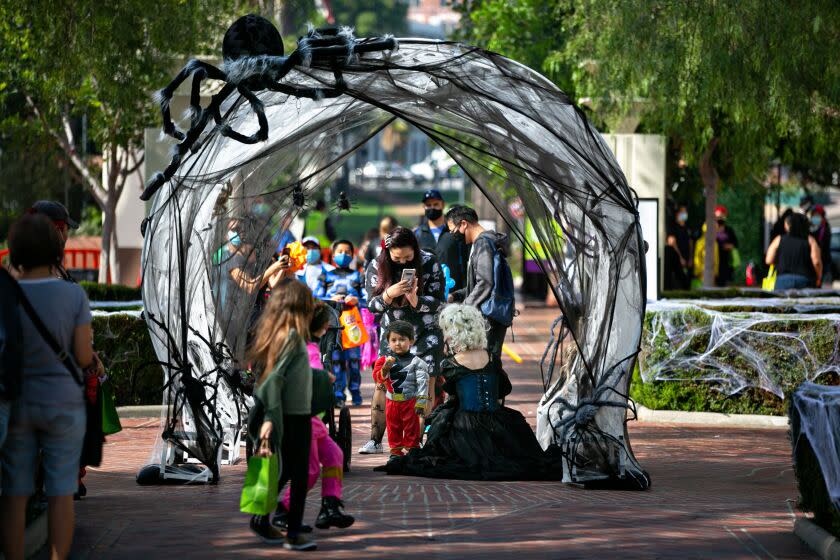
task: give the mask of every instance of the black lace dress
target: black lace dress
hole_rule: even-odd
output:
[[[446,358],[442,364],[442,372],[446,380],[443,389],[452,396],[447,402],[437,408],[427,421],[429,428],[426,441],[422,448],[414,449],[405,457],[394,457],[383,467],[377,468],[388,473],[439,478],[474,480],[558,480],[562,478],[561,468],[547,459],[530,426],[519,411],[499,405],[499,400],[510,393],[511,385],[507,375],[494,358],[485,366],[475,370],[464,367],[453,358]]]

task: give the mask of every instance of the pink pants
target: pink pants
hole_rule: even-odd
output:
[[[328,431],[323,421],[317,417],[313,417],[311,421],[312,425],[312,439],[310,452],[308,476],[308,490],[315,486],[320,472],[321,476],[321,497],[335,497],[341,499],[342,493],[343,467],[343,455],[341,450],[329,435]],[[290,504],[290,486],[287,486],[282,502],[288,512]]]

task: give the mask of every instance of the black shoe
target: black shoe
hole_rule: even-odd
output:
[[[284,544],[286,539],[284,534],[268,522],[268,516],[252,516],[250,523],[250,530],[259,536],[264,543],[269,544]]]
[[[315,526],[320,529],[327,529],[331,527],[346,528],[350,526],[354,523],[355,519],[342,511],[343,505],[342,501],[335,497],[329,496],[322,498],[322,506],[316,521]]]
[[[306,537],[300,534],[294,537],[290,537],[286,538],[283,547],[288,550],[301,551],[312,551],[317,549],[317,546],[315,542],[311,541]]]
[[[278,503],[274,516],[271,523],[274,527],[285,532],[288,528],[288,513],[282,503]],[[299,529],[299,533],[313,533],[313,527],[302,523]]]

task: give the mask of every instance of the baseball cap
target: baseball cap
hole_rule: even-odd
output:
[[[308,236],[303,238],[301,244],[304,245],[307,243],[313,243],[319,247],[320,247],[320,243],[317,237],[312,236]]]
[[[64,205],[54,201],[40,200],[33,204],[30,211],[34,213],[39,213],[44,215],[54,222],[60,221],[66,223],[70,229],[78,229],[79,225],[76,221],[70,218],[69,213]]]
[[[430,189],[425,192],[422,199],[422,202],[425,202],[429,200],[436,200],[445,201],[441,193],[438,189]]]

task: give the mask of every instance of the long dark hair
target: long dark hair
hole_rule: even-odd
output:
[[[383,241],[385,246],[377,258],[377,283],[374,289],[374,296],[380,296],[386,289],[400,281],[396,276],[395,271],[407,268],[414,268],[416,272],[416,277],[418,284],[418,293],[422,293],[422,256],[417,239],[412,230],[398,225]],[[389,248],[410,248],[414,250],[414,259],[405,265],[399,265],[391,260]]]
[[[786,221],[789,225],[789,235],[795,237],[807,240],[810,233],[810,222],[804,215],[797,213],[793,213],[786,218]]]

